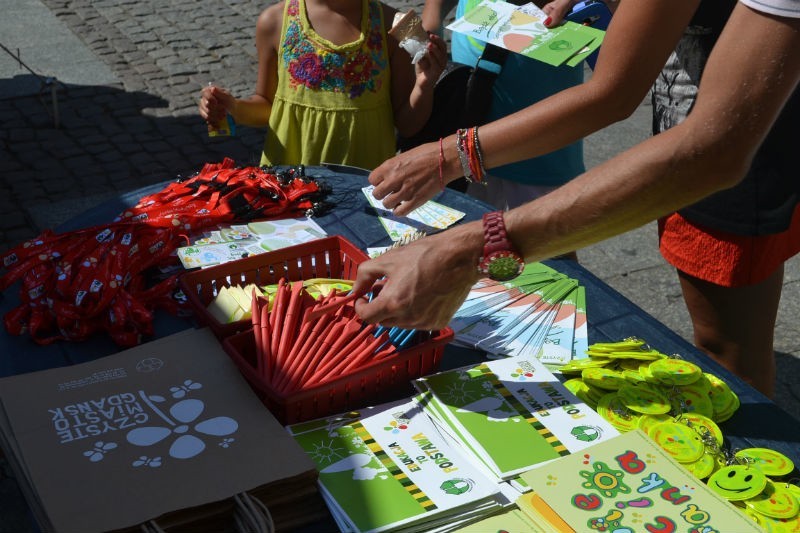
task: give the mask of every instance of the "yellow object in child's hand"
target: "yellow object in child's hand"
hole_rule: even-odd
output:
[[[233,118],[229,113],[226,117],[215,126],[208,123],[208,137],[225,136],[231,136],[235,135],[235,122]]]

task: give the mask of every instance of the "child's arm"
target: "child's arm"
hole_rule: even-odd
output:
[[[256,45],[258,56],[258,71],[256,85],[254,94],[247,98],[237,99],[228,90],[210,85],[202,90],[199,108],[201,116],[211,124],[218,124],[228,113],[232,115],[236,123],[248,126],[263,127],[268,125],[272,103],[277,85],[277,62],[284,2],[279,2],[264,10],[258,18],[256,28]]]
[[[430,115],[432,108],[434,86],[447,62],[446,44],[439,36],[430,34],[426,54],[416,65],[412,65],[408,53],[400,47],[396,38],[387,34],[390,61],[392,101],[395,125],[400,135],[406,137],[412,136],[424,126]],[[384,19],[390,27],[395,10],[384,5]]]

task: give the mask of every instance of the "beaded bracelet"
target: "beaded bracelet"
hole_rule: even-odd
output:
[[[467,151],[469,158],[469,164],[470,172],[475,182],[479,183],[483,183],[483,178],[486,173],[482,161],[482,156],[480,153],[477,132],[477,127],[473,127],[467,131]]]
[[[478,128],[476,125],[473,129],[473,141],[474,153],[477,160],[477,168],[480,173],[480,177],[479,181],[483,183],[483,179],[487,174],[483,161],[482,150],[481,152],[480,145],[478,135]]]
[[[469,164],[469,156],[467,150],[467,129],[458,129],[456,133],[456,147],[464,177],[472,183],[473,179]]]
[[[483,179],[487,174],[483,162],[483,158],[478,139],[478,126],[467,129],[459,129],[456,133],[456,147],[464,176],[469,182],[486,184]]]

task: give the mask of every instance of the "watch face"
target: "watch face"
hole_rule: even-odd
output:
[[[486,269],[486,273],[492,280],[503,281],[512,279],[518,276],[522,270],[524,266],[520,258],[509,252],[504,252],[492,257],[489,261]]]

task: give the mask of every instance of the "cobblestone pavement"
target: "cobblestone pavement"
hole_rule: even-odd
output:
[[[204,163],[228,156],[243,164],[258,162],[264,132],[239,127],[239,135],[231,140],[210,139],[195,107],[200,88],[211,81],[231,89],[237,95],[250,95],[255,84],[256,64],[254,33],[256,17],[267,4],[249,0],[172,0],[168,1],[94,0],[63,1],[41,0],[100,60],[106,63],[122,83],[109,86],[59,86],[58,103],[60,127],[55,129],[50,100],[36,96],[21,97],[0,101],[0,210],[0,252],[60,221],[59,212],[71,212],[75,202],[91,205],[107,196],[198,170]]]

